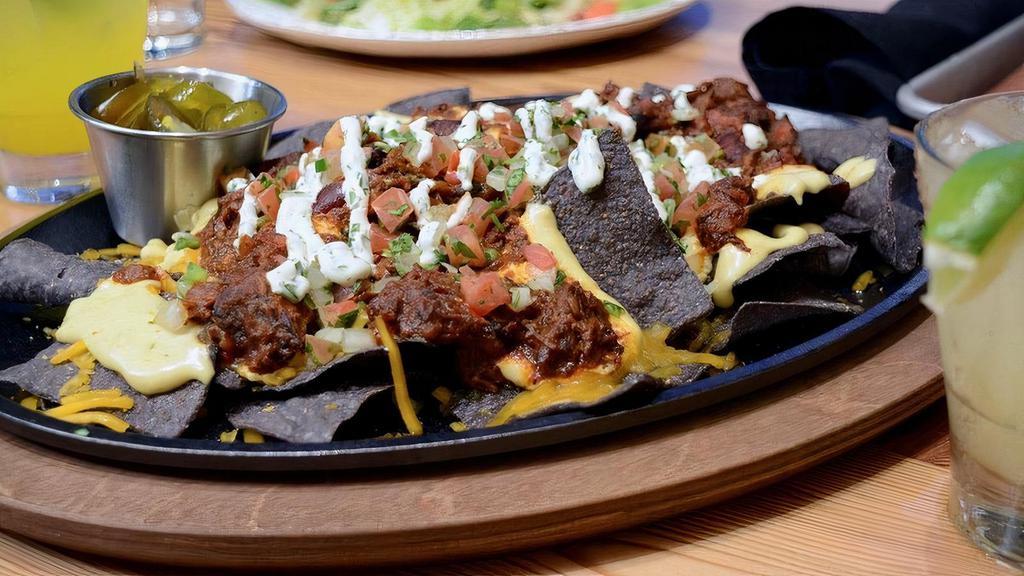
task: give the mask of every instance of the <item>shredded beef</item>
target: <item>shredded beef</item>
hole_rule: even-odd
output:
[[[222,274],[236,267],[237,252],[234,246],[234,241],[237,237],[239,210],[243,200],[244,190],[238,190],[232,193],[223,195],[218,201],[218,211],[205,227],[197,235],[201,243],[200,261],[204,268],[214,274]]]
[[[182,301],[190,321],[201,323],[206,323],[211,319],[214,305],[216,299],[224,289],[225,285],[218,281],[198,282],[191,287]]]
[[[708,199],[697,209],[696,223],[696,233],[701,244],[709,253],[717,253],[726,243],[732,243],[745,250],[745,246],[735,234],[736,229],[747,223],[747,206],[754,202],[755,195],[749,178],[735,176],[720,180],[710,185],[703,183],[696,189],[695,193]]]
[[[702,113],[693,123],[692,129],[711,135],[722,148],[726,165],[741,165],[744,175],[749,176],[783,165],[802,162],[796,132],[787,118],[778,119],[765,103],[754,98],[745,84],[729,78],[719,78],[702,84],[688,94],[691,104]],[[768,146],[762,150],[750,150],[746,146],[741,127],[746,123],[755,124],[763,130],[768,140]]]
[[[458,353],[460,374],[464,383],[471,387],[491,392],[496,391],[503,380],[494,363],[505,353],[505,347],[498,337],[497,330],[487,320],[473,314],[462,299],[459,288],[452,275],[436,270],[426,270],[417,267],[400,279],[387,285],[369,305],[371,314],[382,317],[398,339],[421,339],[431,344],[444,345],[455,345]]]
[[[146,280],[159,280],[160,276],[156,268],[142,264],[134,263],[126,265],[114,272],[112,276],[112,280],[120,284],[130,284]]]
[[[258,373],[268,373],[289,364],[296,354],[304,350],[306,329],[312,317],[312,311],[301,303],[293,303],[272,292],[262,272],[253,272],[241,280],[225,286],[215,300],[212,311],[212,324],[208,330],[211,341],[218,347],[221,361],[226,364],[237,362],[246,366]]]
[[[493,248],[499,252],[499,257],[489,264],[488,270],[499,270],[507,265],[525,261],[521,249],[530,242],[524,229],[518,225],[518,216],[512,215],[506,219],[503,225],[506,230],[502,231],[495,227],[491,227],[485,235],[482,241],[485,248]]]
[[[534,301],[524,311],[525,318],[521,320],[525,332],[518,348],[537,368],[537,376],[543,378],[570,375],[579,368],[591,367],[615,360],[622,354],[622,348],[610,323],[608,313],[602,302],[575,282],[564,282],[552,292],[534,291]]]

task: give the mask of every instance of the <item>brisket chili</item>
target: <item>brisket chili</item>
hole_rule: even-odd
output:
[[[220,198],[218,212],[197,236],[201,241],[200,263],[212,275],[211,280],[195,284],[187,293],[183,301],[190,320],[209,323],[206,336],[218,347],[220,363],[227,365],[238,362],[258,373],[267,373],[288,365],[296,354],[304,350],[307,329],[313,317],[312,311],[302,303],[293,303],[271,291],[264,274],[286,260],[287,250],[285,237],[276,233],[273,223],[268,222],[261,226],[253,237],[241,237],[237,250],[234,245],[238,227],[238,208],[241,204],[243,191],[239,190]]]
[[[698,209],[695,221],[697,237],[703,247],[711,254],[717,253],[725,244],[732,243],[745,250],[745,245],[735,234],[736,229],[745,225],[748,217],[747,208],[755,199],[755,193],[751,186],[751,180],[740,175],[719,180],[709,185],[705,182],[698,186],[695,193],[706,200]]]
[[[721,78],[703,83],[687,95],[691,105],[701,113],[689,129],[695,133],[705,133],[711,136],[723,150],[725,164],[741,166],[746,177],[769,170],[785,164],[803,163],[797,140],[797,134],[788,118],[778,118],[765,103],[754,98],[745,84],[729,78]],[[759,150],[751,150],[746,147],[741,127],[746,123],[755,124],[763,130],[768,140],[766,148]]]
[[[120,284],[130,284],[146,280],[160,281],[160,275],[157,269],[151,266],[135,263],[126,265],[114,272],[112,276],[113,281]]]
[[[504,379],[495,365],[498,360],[514,350],[536,365],[538,378],[568,375],[579,368],[591,367],[619,358],[622,349],[610,324],[608,314],[601,302],[574,282],[563,282],[552,292],[534,291],[535,300],[518,315],[504,309],[497,310],[485,319],[473,314],[465,304],[454,276],[440,271],[417,268],[400,279],[387,285],[369,305],[370,314],[383,318],[398,339],[418,339],[433,344],[455,346],[462,380],[467,386],[489,392],[497,391]]]

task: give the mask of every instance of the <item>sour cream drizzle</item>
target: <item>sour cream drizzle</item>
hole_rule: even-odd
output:
[[[545,187],[550,180],[557,171],[557,167],[548,163],[545,157],[544,148],[543,144],[535,140],[528,140],[523,149],[523,155],[525,162],[525,173],[534,187]]]
[[[647,149],[642,140],[634,140],[629,146],[631,154],[643,180],[645,186],[658,213],[660,220],[665,221],[668,217],[668,213],[663,202],[657,193],[654,181],[653,164],[653,157]]]
[[[578,145],[570,154],[568,160],[568,166],[576,186],[584,193],[588,192],[600,185],[604,178],[605,162],[597,138],[592,130],[587,129],[582,131]]]
[[[479,116],[477,112],[470,110],[464,116],[459,126],[453,134],[452,137],[458,144],[460,148],[464,147],[468,142],[477,136],[478,130],[478,124]]]
[[[433,155],[433,134],[426,130],[427,118],[423,116],[409,124],[409,128],[416,140],[418,147],[417,153],[413,161],[414,166],[419,166]]]
[[[370,275],[372,260],[369,238],[368,205],[368,175],[366,171],[366,157],[362,147],[362,127],[358,117],[350,116],[338,120],[345,140],[340,153],[340,158],[344,180],[342,191],[346,203],[350,210],[349,243],[337,241],[325,244],[312,225],[312,207],[323,185],[323,174],[316,171],[315,163],[320,154],[319,148],[301,156],[298,165],[300,177],[294,190],[282,194],[276,224],[277,232],[285,236],[289,256],[282,264],[265,274],[272,291],[294,301],[303,299],[311,289],[325,289],[327,280],[348,286]]]

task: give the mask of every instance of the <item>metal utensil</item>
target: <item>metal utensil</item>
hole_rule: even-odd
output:
[[[155,237],[167,238],[173,232],[187,227],[193,213],[205,202],[215,196],[217,178],[232,169],[260,162],[268,147],[274,123],[284,114],[287,106],[283,93],[268,84],[249,77],[208,69],[183,66],[147,71],[147,77],[171,76],[208,82],[235,101],[256,99],[267,109],[268,115],[258,122],[222,131],[186,133],[148,131],[121,127],[96,119],[88,113],[114,93],[135,81],[133,73],[127,72],[101,77],[81,85],[72,92],[69,99],[70,109],[84,122],[115,230],[123,239],[140,245]]]

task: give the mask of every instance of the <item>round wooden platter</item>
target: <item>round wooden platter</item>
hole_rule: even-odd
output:
[[[621,528],[713,503],[777,480],[833,456],[876,435],[942,396],[941,370],[934,321],[920,308],[877,338],[790,381],[688,417],[560,446],[474,460],[377,471],[259,475],[251,473],[199,473],[125,466],[83,459],[0,434],[0,528],[55,545],[95,554],[168,564],[227,567],[365,566],[433,561],[540,546]]]

